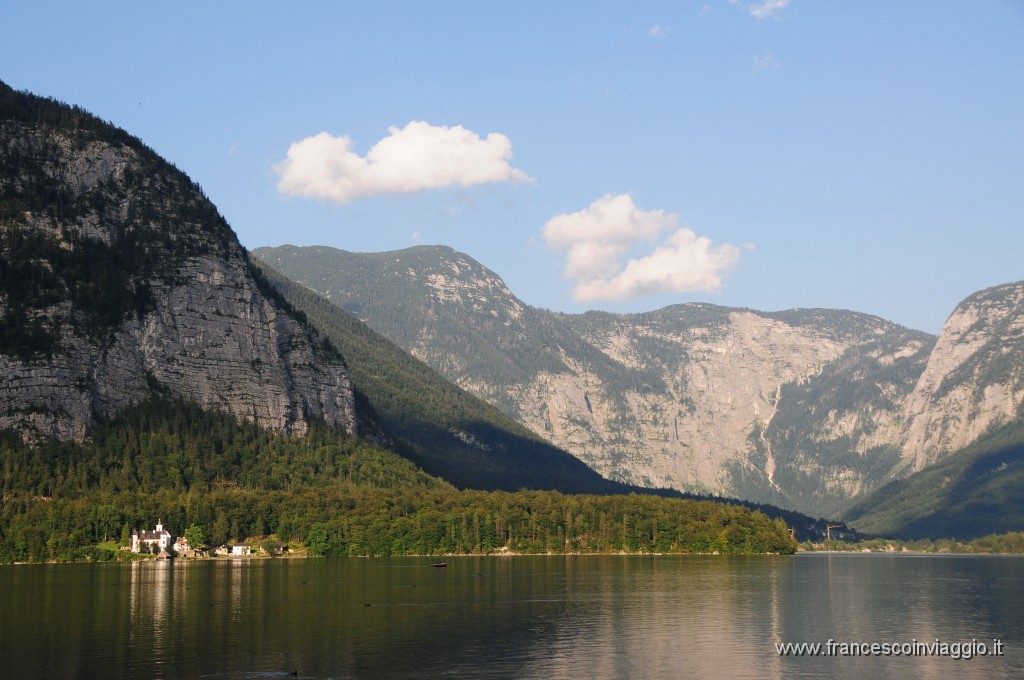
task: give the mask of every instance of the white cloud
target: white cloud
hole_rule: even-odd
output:
[[[751,15],[760,20],[771,18],[777,18],[777,13],[788,6],[790,0],[763,0],[763,2],[750,6],[748,10]]]
[[[678,228],[678,216],[659,210],[647,211],[637,208],[629,195],[605,195],[583,210],[554,217],[545,224],[544,237],[550,248],[567,251],[564,275],[576,282],[574,297],[579,302],[602,300],[624,300],[650,294],[666,292],[713,291],[721,287],[723,277],[738,263],[741,248],[728,244],[715,247],[709,238],[696,235],[689,227]],[[646,244],[650,252],[622,261],[632,252]],[[666,231],[671,232],[657,242]]]
[[[418,231],[413,231],[410,236],[410,240],[415,243],[420,243],[422,240],[422,234]]]
[[[655,24],[650,28],[648,33],[652,37],[659,38],[668,36],[672,32],[672,28],[659,25]]]
[[[770,51],[762,55],[754,55],[752,71],[755,76],[762,72],[773,70],[779,70],[782,66],[782,62],[776,58]]]
[[[501,133],[490,133],[484,138],[461,126],[433,126],[421,121],[412,121],[403,128],[390,127],[387,136],[372,146],[364,157],[353,151],[349,136],[335,137],[326,132],[294,142],[289,148],[286,159],[274,167],[279,176],[278,190],[287,195],[326,199],[344,204],[358,197],[392,193],[411,193],[423,190],[457,185],[465,187],[486,183],[532,181],[528,175],[510,165],[512,150],[509,138]]]

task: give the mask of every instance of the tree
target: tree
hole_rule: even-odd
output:
[[[262,541],[262,548],[272,557],[279,555],[282,551],[284,544],[277,536],[272,534],[272,535]]]
[[[190,548],[194,549],[198,549],[205,546],[206,541],[205,537],[205,533],[202,527],[194,523],[193,523],[184,531],[184,536]]]
[[[322,523],[317,523],[313,524],[309,529],[305,538],[305,542],[309,555],[315,557],[319,557],[326,556],[330,549],[330,544],[327,527]]]
[[[220,545],[227,542],[229,530],[227,517],[222,509],[217,509],[216,518],[213,526],[211,538],[212,545]]]
[[[118,545],[120,547],[126,547],[130,545],[131,541],[131,534],[129,526],[127,522],[125,522],[122,528]]]

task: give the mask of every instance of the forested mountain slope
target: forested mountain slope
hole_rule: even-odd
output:
[[[819,515],[836,515],[888,481],[903,477],[972,443],[988,431],[1014,421],[1024,396],[1024,283],[1012,283],[979,292],[958,305],[938,338],[857,311],[798,309],[770,313],[690,302],[640,314],[561,314],[528,306],[513,295],[499,276],[471,258],[444,246],[422,246],[386,253],[352,253],[323,246],[259,248],[253,254],[352,313],[449,378],[609,477],[635,484],[717,493],[776,504]]]
[[[605,479],[568,453],[558,449],[496,409],[453,384],[348,313],[336,307],[312,291],[289,280],[269,268],[262,269],[268,281],[348,359],[360,408],[372,409],[372,416],[385,427],[398,450],[428,471],[464,488],[516,490],[520,488],[555,489],[570,492],[612,493],[639,490]]]
[[[283,246],[253,250],[254,255],[331,300],[456,382],[610,478],[641,485],[716,493],[774,503],[813,514],[834,514],[859,495],[882,484],[904,464],[901,443],[903,408],[926,364],[936,338],[869,315],[839,310],[809,309],[770,313],[692,303],[641,314],[561,314],[528,306],[514,296],[498,275],[467,256],[442,246],[424,246],[386,253],[352,253],[331,248]]]

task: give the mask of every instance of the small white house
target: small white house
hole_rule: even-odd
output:
[[[132,552],[148,552],[152,551],[152,546],[156,545],[158,549],[154,552],[165,552],[170,549],[173,539],[170,533],[163,526],[159,519],[154,531],[133,531],[131,537],[131,548]]]
[[[232,550],[231,552],[232,556],[246,556],[250,554],[251,550],[249,545],[232,545]]]

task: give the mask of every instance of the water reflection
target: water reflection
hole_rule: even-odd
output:
[[[167,618],[169,602],[173,596],[170,591],[171,581],[171,563],[166,561],[158,562],[137,562],[130,564],[129,591],[129,606],[132,637],[136,638],[140,636],[153,639],[159,646],[163,641],[164,622]]]
[[[451,559],[447,570],[430,569],[430,560],[222,560],[174,564],[150,562],[121,565],[43,565],[0,568],[0,654],[3,677],[91,677],[100,669],[108,676],[235,678],[291,674],[320,678],[490,677],[595,678],[617,677],[842,678],[952,677],[994,679],[1024,676],[1024,559],[837,555],[789,557],[547,557]],[[1007,656],[956,661],[948,658],[781,657],[775,644],[836,641],[844,642],[934,641],[1004,640]]]
[[[774,560],[770,558],[728,559],[711,557],[623,558],[621,569],[611,570],[609,577],[594,576],[601,584],[588,599],[569,598],[571,602],[566,618],[569,624],[549,655],[539,655],[529,663],[530,677],[761,677],[784,674],[779,658],[765,655],[765,643],[783,639],[781,600],[787,573],[793,566],[792,560]],[[582,557],[582,565],[600,572],[606,565]],[[587,574],[578,569],[575,577],[585,582]]]

